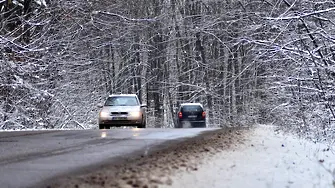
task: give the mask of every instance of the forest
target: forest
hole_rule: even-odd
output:
[[[78,128],[83,129],[97,127],[98,104],[103,102],[110,93],[136,93],[144,104],[148,105],[148,126],[153,127],[173,127],[176,120],[176,112],[180,103],[187,102],[201,102],[206,109],[210,127],[239,126],[247,126],[257,124],[273,124],[317,140],[335,139],[335,1],[325,0],[135,0],[0,0],[0,129]]]

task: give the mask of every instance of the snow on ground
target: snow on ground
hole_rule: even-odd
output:
[[[243,144],[230,150],[224,150],[213,156],[209,156],[202,161],[204,161],[199,167],[197,171],[180,171],[173,174],[171,178],[173,184],[158,186],[168,188],[174,187],[176,188],[183,187],[206,188],[238,188],[242,187],[273,188],[281,188],[285,187],[294,188],[335,188],[335,146],[328,147],[327,145],[314,143],[309,141],[297,138],[296,136],[285,133],[280,133],[275,131],[276,127],[270,126],[257,126]]]
[[[23,132],[38,131],[56,131],[71,130],[84,130],[82,129],[67,128],[61,129],[54,129],[40,128],[36,129],[30,128],[26,128],[28,129],[1,129],[0,132]]]

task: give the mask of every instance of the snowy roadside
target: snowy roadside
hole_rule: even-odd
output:
[[[245,187],[254,187],[265,188],[274,187],[307,188],[311,187],[324,188],[335,188],[335,146],[330,147],[324,144],[316,143],[307,140],[296,138],[298,137],[286,133],[276,132],[276,127],[260,125],[255,128],[249,137],[246,138],[242,145],[231,150],[224,150],[219,152],[213,156],[209,156],[203,160],[202,164],[198,166],[198,170],[189,172],[185,171],[180,171],[175,173],[170,177],[172,184],[158,186],[166,188],[190,187],[199,188],[221,188],[230,187],[234,188]]]

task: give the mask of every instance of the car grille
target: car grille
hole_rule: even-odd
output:
[[[129,113],[127,112],[111,112],[112,115],[127,115]]]

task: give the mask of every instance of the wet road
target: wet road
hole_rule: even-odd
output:
[[[6,132],[0,132],[0,184],[2,188],[11,188],[30,187],[54,177],[83,169],[96,168],[100,165],[110,163],[117,157],[124,156],[140,150],[145,155],[155,146],[161,144],[166,141],[196,136],[201,133],[212,129],[140,129],[134,128],[132,129],[89,130],[40,131]]]

